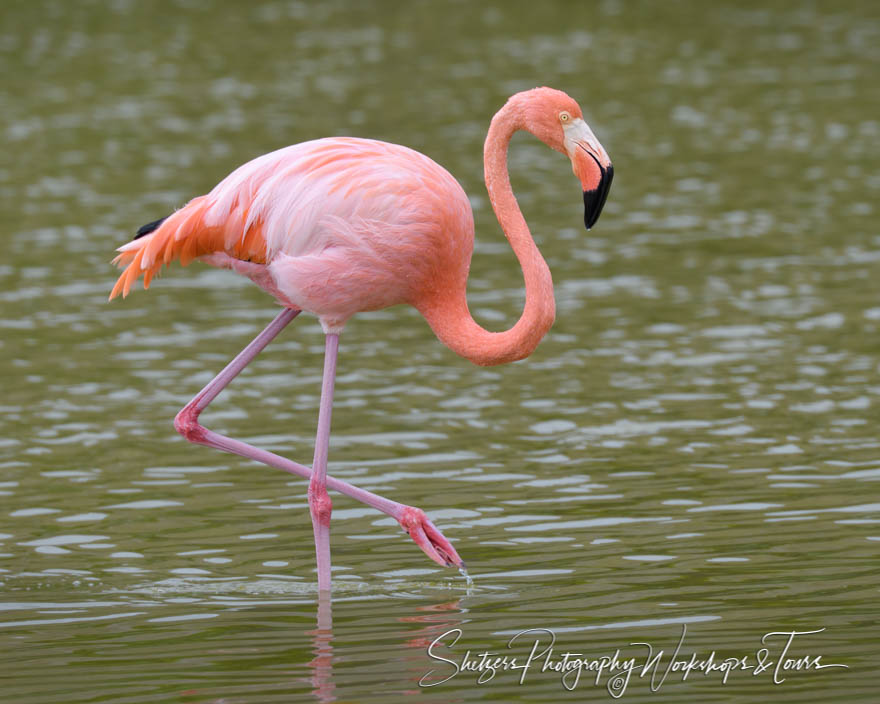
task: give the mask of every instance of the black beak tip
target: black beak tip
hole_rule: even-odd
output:
[[[584,220],[586,229],[589,230],[595,225],[601,213],[608,195],[613,177],[613,166],[609,164],[607,168],[601,169],[602,175],[597,188],[583,192],[585,213],[584,211]]]
[[[589,231],[598,219],[598,214],[595,206],[598,201],[598,189],[587,191],[583,191],[584,203],[584,221],[586,229]]]

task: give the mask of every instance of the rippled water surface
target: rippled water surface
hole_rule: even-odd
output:
[[[541,667],[571,652],[645,659],[645,642],[665,651],[652,693],[640,669],[615,693],[631,700],[688,701],[876,701],[880,524],[880,241],[876,206],[880,192],[880,14],[875,3],[407,3],[9,2],[0,12],[0,100],[5,148],[0,153],[0,390],[0,699],[11,702],[197,702],[562,700],[610,701],[608,673],[571,678]],[[269,298],[246,280],[199,265],[173,268],[148,291],[108,305],[112,251],[142,225],[204,192],[239,163],[271,149],[323,135],[352,134],[404,143],[428,153],[458,177],[472,198],[478,238],[469,291],[475,317],[492,330],[511,326],[523,305],[521,276],[491,211],[482,182],[481,149],[488,121],[510,93],[539,84],[558,86],[578,98],[615,163],[615,183],[598,227],[584,233],[580,190],[567,161],[529,137],[514,138],[510,159],[514,189],[556,281],[557,323],[531,359],[505,367],[475,368],[442,346],[414,310],[399,307],[353,319],[342,339],[330,467],[335,476],[426,510],[466,559],[474,584],[429,562],[391,519],[338,495],[333,516],[334,596],[318,617],[312,542],[304,482],[262,466],[184,442],[170,426],[174,415],[277,311]],[[208,426],[303,462],[310,462],[319,396],[323,339],[315,319],[302,315],[204,414]],[[825,631],[796,637],[787,656],[849,667],[784,671],[676,674],[659,681],[685,628],[679,656],[755,658],[768,631]],[[536,635],[513,635],[537,627],[556,633],[555,653],[524,670],[455,673],[467,650],[527,658]],[[777,662],[786,637],[764,643]]]

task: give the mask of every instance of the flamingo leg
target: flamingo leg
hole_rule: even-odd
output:
[[[326,489],[326,476],[331,420],[339,340],[338,334],[327,334],[325,342],[325,357],[318,425],[314,458],[308,492],[309,505],[313,526],[316,549],[319,591],[330,589],[331,579],[329,532],[332,503]]]
[[[291,474],[311,480],[313,474],[310,468],[273,453],[209,430],[199,423],[199,415],[242,370],[299,314],[299,310],[286,308],[177,414],[174,424],[178,432],[191,442],[225,451],[266,464]],[[332,489],[379,510],[397,520],[423,551],[438,564],[462,567],[463,562],[451,544],[420,509],[391,500],[355,486],[326,474],[326,445],[324,452],[323,486]],[[329,407],[326,414],[326,431],[328,441],[330,416]],[[332,380],[329,402],[332,403]],[[325,395],[322,388],[322,409]],[[329,574],[329,546],[327,561]]]

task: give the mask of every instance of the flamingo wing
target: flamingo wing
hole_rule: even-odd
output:
[[[408,148],[379,141],[350,138],[327,138],[290,146],[256,158],[233,171],[208,194],[195,198],[171,215],[139,228],[136,238],[120,248],[114,263],[125,267],[109,297],[128,294],[133,283],[143,274],[145,289],[162,266],[176,260],[185,266],[195,258],[218,253],[253,264],[268,264],[280,253],[292,257],[314,256],[332,248],[362,249],[373,234],[377,238],[436,230],[435,212],[449,209],[450,199],[467,210],[465,221],[472,223],[466,197],[455,178],[429,158]]]

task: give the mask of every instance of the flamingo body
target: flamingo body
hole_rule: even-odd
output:
[[[465,287],[473,248],[473,218],[468,198],[454,177],[430,158],[406,147],[373,140],[350,138],[325,138],[287,147],[254,159],[235,170],[206,195],[193,200],[149,233],[120,248],[119,263],[129,263],[113,292],[125,294],[140,273],[153,275],[165,262],[178,258],[185,264],[197,256],[211,264],[235,269],[248,275],[286,305],[318,315],[326,332],[339,332],[352,314],[404,303],[416,304],[433,290]]]

